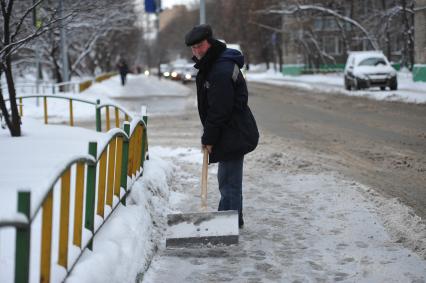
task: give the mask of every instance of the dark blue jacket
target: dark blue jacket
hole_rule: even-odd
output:
[[[248,94],[246,82],[240,70],[244,63],[244,57],[239,51],[232,49],[227,49],[225,44],[217,40],[213,40],[208,51],[201,60],[194,59],[196,62],[195,68],[199,70],[196,80],[198,109],[200,118],[203,125],[203,134],[201,140],[202,144],[209,145],[213,145],[213,150],[209,157],[210,163],[236,159],[253,150],[257,146],[259,135],[255,120],[247,104],[248,100]]]

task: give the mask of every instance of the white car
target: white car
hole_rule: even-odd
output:
[[[387,86],[392,90],[396,90],[398,86],[396,70],[392,67],[384,54],[380,51],[360,51],[358,52],[350,52],[344,70],[344,85],[347,90],[356,89],[358,90],[373,87],[380,87],[381,90],[385,90]]]

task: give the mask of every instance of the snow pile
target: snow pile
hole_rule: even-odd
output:
[[[72,158],[83,155],[88,153],[88,145],[89,141],[103,140],[106,134],[93,131],[81,128],[56,125],[45,125],[41,122],[27,117],[23,117],[22,132],[22,137],[11,137],[9,131],[5,129],[0,129],[0,187],[2,191],[2,196],[0,199],[0,218],[5,219],[16,213],[17,194],[18,190],[31,190],[31,204],[32,210],[36,208],[44,196],[52,179],[63,164]]]
[[[384,225],[396,243],[400,243],[409,248],[418,254],[423,258],[426,259],[426,222],[414,213],[413,209],[403,204],[398,198],[386,199],[370,188],[363,186],[359,186],[360,190],[367,193],[366,196],[370,201],[375,203],[376,207],[375,212],[383,219]]]
[[[151,159],[145,163],[145,169],[143,177],[134,184],[126,206],[120,206],[95,237],[93,251],[87,250],[67,280],[67,282],[89,283],[104,282],[133,282],[140,271],[148,268],[151,259],[159,244],[159,239],[156,235],[158,226],[166,216],[168,212],[169,185],[173,172],[172,164],[156,157],[151,154]]]
[[[202,164],[202,159],[203,161],[201,150],[196,148],[182,148],[160,147],[156,146],[149,150],[152,152],[157,156],[161,157],[162,158],[179,158],[180,161],[187,162],[197,164]]]
[[[387,90],[382,91],[378,88],[373,88],[364,90],[352,91],[345,90],[343,85],[344,79],[343,73],[320,74],[293,76],[284,75],[271,69],[264,72],[251,72],[247,73],[247,80],[250,81],[278,85],[283,85],[300,88],[311,91],[319,91],[325,93],[336,93],[344,95],[366,97],[377,100],[398,101],[412,103],[426,103],[426,82],[414,82],[412,79],[412,74],[404,70],[398,72],[398,90],[394,91]]]

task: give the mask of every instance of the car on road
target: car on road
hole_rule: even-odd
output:
[[[387,86],[392,90],[397,90],[398,84],[396,71],[390,64],[383,52],[379,51],[360,51],[356,52],[350,52],[344,70],[344,85],[347,90],[356,89],[356,90],[365,89],[372,87],[380,87],[381,90],[385,90]]]
[[[184,84],[195,81],[196,76],[198,71],[193,66],[193,64],[189,64],[183,69],[181,79],[183,84]]]
[[[177,81],[181,80],[182,75],[182,71],[181,68],[177,68],[175,67],[170,73],[170,78],[171,80],[175,80]]]

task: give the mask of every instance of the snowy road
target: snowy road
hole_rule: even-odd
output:
[[[318,91],[305,91],[300,89],[283,86],[278,87],[265,84],[251,84],[250,85],[252,107],[262,127],[277,135],[290,139],[317,152],[324,152],[332,156],[326,163],[344,173],[375,188],[387,196],[400,198],[404,203],[414,208],[417,214],[424,218],[426,217],[426,105],[395,102],[377,101],[361,97],[351,97]]]

